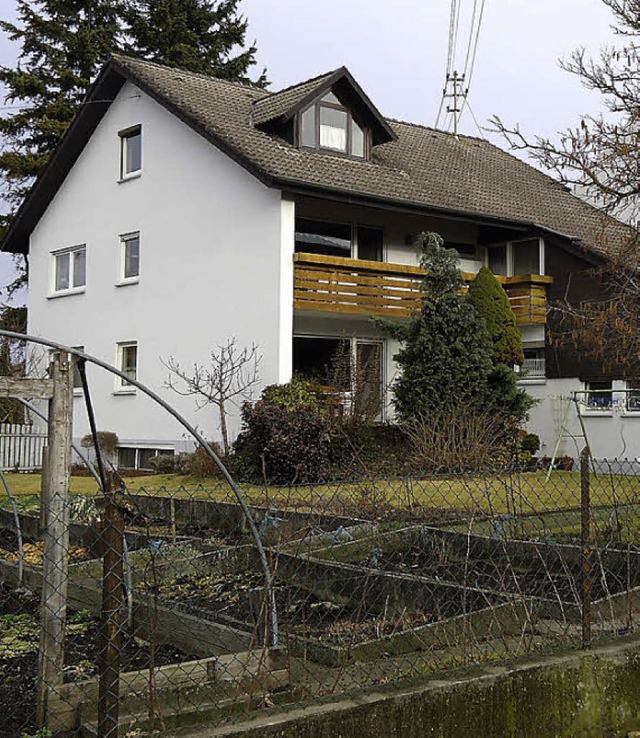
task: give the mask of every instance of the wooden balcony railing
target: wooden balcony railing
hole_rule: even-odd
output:
[[[419,286],[424,273],[420,267],[303,253],[295,253],[294,258],[294,309],[361,315],[406,318],[419,308],[421,296]],[[552,277],[537,275],[526,275],[515,277],[498,277],[509,297],[518,324],[544,324],[546,320],[546,287],[553,281]],[[468,282],[475,276],[470,273],[463,273]]]

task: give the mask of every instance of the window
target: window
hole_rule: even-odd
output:
[[[293,369],[295,373],[316,381],[322,386],[341,385],[337,389],[348,390],[350,383],[350,377],[336,376],[341,373],[336,365],[339,363],[339,357],[349,353],[348,340],[339,338],[319,337],[305,337],[293,337]]]
[[[80,373],[77,365],[78,359],[75,355],[72,356],[73,376],[73,391],[82,390],[82,383]],[[72,348],[79,351],[84,352],[84,346],[74,346],[70,348]]]
[[[299,137],[300,145],[304,147],[327,150],[360,158],[366,158],[367,152],[368,131],[355,121],[350,110],[344,106],[333,92],[328,92],[318,101],[302,112],[299,118]]]
[[[521,241],[512,242],[513,256],[513,274],[517,276],[529,274],[540,274],[540,243],[538,238]]]
[[[591,381],[586,383],[586,404],[589,409],[602,410],[611,410],[613,403],[612,384],[611,380]]]
[[[136,232],[120,236],[120,282],[122,283],[138,281],[140,265],[140,233]]]
[[[383,261],[383,233],[382,229],[363,226],[358,226],[356,234],[357,240],[357,258],[372,261]]]
[[[117,344],[117,368],[127,376],[127,378],[135,380],[137,377],[138,349],[136,341]],[[136,390],[127,380],[120,377],[116,377],[116,391],[126,391],[131,392]]]
[[[491,246],[488,250],[488,268],[496,275],[500,275],[507,276],[507,244],[499,244],[501,245]]]
[[[540,238],[531,238],[518,241],[513,241],[491,245],[487,248],[487,263],[492,272],[497,275],[508,276],[521,276],[531,274],[543,274],[544,264],[544,241]]]
[[[120,133],[120,178],[124,179],[139,172],[142,167],[142,158],[141,151],[142,143],[141,126],[136,126]]]
[[[376,261],[383,261],[384,233],[382,229],[367,226],[319,221],[303,218],[296,218],[295,251],[300,252],[348,258],[355,258]]]
[[[546,376],[546,369],[545,348],[524,348],[524,363],[522,369],[522,374],[524,379],[544,379]]]
[[[295,251],[309,253],[351,258],[351,252],[352,228],[350,224],[339,224],[300,218],[296,220]]]
[[[381,419],[383,408],[383,342],[371,339],[367,339],[309,336],[293,336],[293,365],[294,373],[315,381],[329,395],[338,396],[338,403],[342,409],[370,419]]]
[[[119,469],[151,469],[151,460],[159,456],[166,455],[173,456],[175,453],[173,449],[145,448],[133,447],[119,447],[117,451],[117,464]]]
[[[630,380],[627,382],[626,405],[626,410],[632,412],[640,412],[640,378],[635,380]]]
[[[86,284],[86,246],[82,245],[61,251],[55,252],[53,255],[54,262],[53,275],[53,292],[57,293],[83,290]]]

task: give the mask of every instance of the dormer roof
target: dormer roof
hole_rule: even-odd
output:
[[[287,122],[331,89],[337,94],[343,103],[359,113],[360,120],[371,129],[373,146],[397,140],[397,134],[368,97],[346,67],[342,66],[338,69],[274,93],[267,94],[253,103],[252,121],[257,128],[275,121]]]

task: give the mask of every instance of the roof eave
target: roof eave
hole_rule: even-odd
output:
[[[501,225],[506,227],[511,226],[547,234],[556,238],[566,243],[573,244],[580,249],[585,249],[578,237],[562,233],[532,221],[501,217],[482,212],[436,206],[400,198],[393,198],[373,195],[363,192],[358,192],[330,186],[309,184],[293,179],[279,176],[274,178],[273,184],[282,189],[297,194],[306,195],[327,196],[355,202],[366,205],[386,205],[438,216],[447,216],[467,220],[479,221],[488,225]]]

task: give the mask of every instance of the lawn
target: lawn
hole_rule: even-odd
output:
[[[436,477],[422,479],[366,480],[358,482],[280,487],[240,485],[245,498],[251,504],[321,511],[339,511],[371,517],[390,509],[417,513],[422,509],[441,510],[460,515],[487,513],[491,515],[526,515],[551,511],[580,508],[580,473],[554,471],[548,481],[545,472],[527,472],[514,474]],[[124,478],[130,493],[166,495],[235,502],[234,494],[224,481],[173,475],[152,475]],[[640,477],[601,474],[591,476],[591,505],[621,508],[640,502]],[[40,476],[36,474],[19,474],[9,473],[5,476],[14,497],[35,500],[40,490]],[[97,492],[96,482],[91,477],[71,477],[71,493],[89,495]],[[0,488],[0,506],[6,507],[8,502],[6,492]]]

